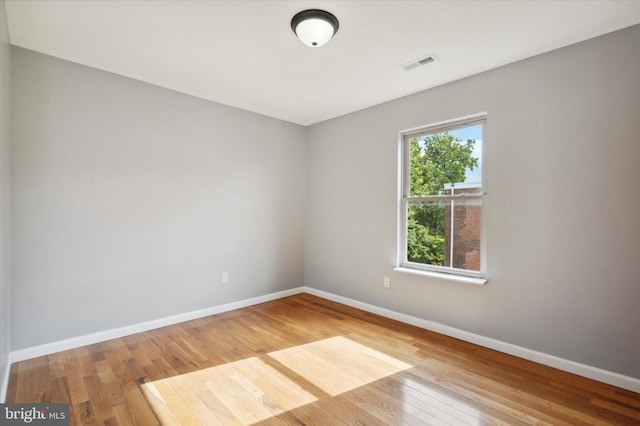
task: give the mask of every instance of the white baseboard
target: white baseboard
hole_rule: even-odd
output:
[[[119,328],[95,333],[23,349],[11,352],[10,362],[12,363],[79,347],[89,345],[146,331],[225,312],[298,294],[304,293],[304,286],[292,289],[286,290],[226,304],[176,315]]]
[[[380,307],[308,287],[304,287],[305,292],[320,297],[350,306],[385,317],[393,319],[468,342],[555,368],[598,381],[640,393],[640,379],[635,378],[568,360],[498,340],[462,330],[435,322],[404,314]]]
[[[561,358],[441,324],[334,294],[308,287],[297,288],[199,310],[111,330],[91,334],[61,341],[11,352],[10,363],[16,362],[78,347],[92,344],[186,321],[217,314],[302,293],[307,293],[399,321],[518,357],[636,392],[640,392],[640,379],[627,376]],[[0,402],[4,402],[8,384],[9,370],[7,367],[5,375],[0,383]]]

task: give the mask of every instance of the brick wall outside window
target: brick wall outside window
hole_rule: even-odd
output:
[[[451,204],[447,204],[445,211],[445,266],[450,265],[455,268],[478,271],[480,270],[480,246],[481,220],[481,205],[479,201],[454,201],[453,228],[453,261],[451,265],[451,257]],[[463,192],[469,194],[478,194],[482,191],[480,187],[459,189],[454,187],[454,194]],[[445,189],[444,194],[451,195],[451,189]]]

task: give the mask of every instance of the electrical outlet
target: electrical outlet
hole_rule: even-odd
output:
[[[227,272],[223,272],[221,275],[221,284],[225,284],[229,283],[229,273]]]
[[[383,282],[384,289],[385,288],[390,288],[390,277],[386,277],[385,275]]]

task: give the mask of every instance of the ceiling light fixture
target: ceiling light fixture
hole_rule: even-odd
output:
[[[291,27],[293,31],[302,42],[308,46],[313,47],[319,47],[329,42],[334,35],[338,31],[339,25],[339,20],[332,14],[323,10],[313,9],[298,12],[291,20]]]

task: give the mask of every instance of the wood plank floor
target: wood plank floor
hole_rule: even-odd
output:
[[[17,363],[12,366],[7,402],[69,402],[73,425],[222,425],[245,424],[278,425],[510,425],[533,424],[568,425],[640,424],[640,394],[597,382],[361,311],[308,294],[304,294]]]

